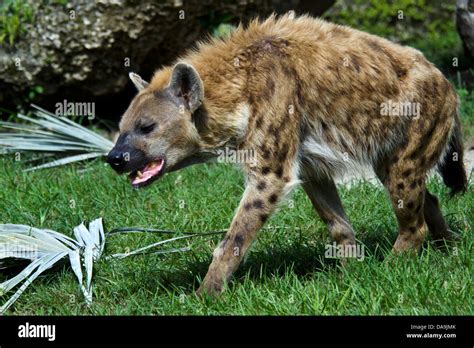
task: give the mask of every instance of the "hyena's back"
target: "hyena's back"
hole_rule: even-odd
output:
[[[204,83],[208,115],[208,131],[205,135],[207,142],[215,145],[228,134],[245,125],[243,147],[261,147],[258,160],[262,163],[280,155],[285,161],[297,154],[301,162],[309,163],[319,172],[332,176],[352,165],[365,164],[372,165],[381,178],[389,163],[399,159],[402,166],[420,167],[424,172],[439,162],[452,134],[460,135],[457,112],[458,98],[452,86],[437,68],[426,60],[421,52],[357,30],[305,16],[294,18],[288,15],[277,19],[274,15],[262,22],[255,20],[247,28],[239,27],[228,39],[199,44],[197,49],[180,59],[196,67]],[[159,89],[169,80],[170,68],[157,72],[152,82],[154,88]],[[464,171],[461,162],[450,175],[461,176]],[[248,105],[249,112],[234,112],[244,105]],[[458,137],[451,141],[457,149],[460,141]]]
[[[409,147],[422,152],[423,166],[433,166],[438,160],[448,140],[456,118],[457,97],[452,87],[442,74],[415,49],[401,46],[384,39],[349,28],[306,17],[292,19],[285,17],[279,20],[271,18],[262,24],[252,23],[246,32],[238,33],[233,40],[246,47],[240,47],[240,64],[250,63],[247,69],[249,79],[247,89],[252,109],[267,109],[279,104],[288,105],[289,109],[293,108],[293,122],[300,122],[300,138],[304,155],[323,171],[330,173],[344,168],[353,161],[378,166],[401,147]],[[279,130],[286,120],[280,119],[272,121]]]

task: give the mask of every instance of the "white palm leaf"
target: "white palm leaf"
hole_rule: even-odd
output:
[[[36,228],[24,225],[6,224],[0,224],[0,270],[3,262],[9,259],[23,259],[31,261],[19,274],[0,284],[0,296],[19,286],[15,293],[0,309],[0,314],[4,313],[39,275],[59,262],[68,259],[72,269],[88,304],[92,303],[92,285],[93,263],[99,260],[104,250],[106,237],[101,218],[91,221],[88,229],[83,223],[73,229],[75,239],[52,230]],[[153,250],[166,244],[180,240],[225,233],[225,231],[212,231],[202,233],[182,232],[180,236],[172,237],[126,253],[118,253],[111,255],[106,259],[122,259],[127,257],[148,254],[168,254],[192,250],[189,246],[176,248]],[[147,232],[151,233],[170,234],[178,233],[174,231],[157,229],[133,228],[119,228],[106,234],[139,233]]]
[[[34,266],[26,272],[25,271],[26,269],[18,275],[20,278],[15,284],[19,283],[21,280],[26,279],[11,298],[2,306],[0,308],[0,314],[3,314],[21,295],[32,282],[42,273],[46,270],[50,268],[68,254],[64,252],[60,253],[55,253],[41,257],[33,262]],[[0,291],[5,292],[9,290],[8,286],[13,287],[8,284],[4,285],[4,284],[10,282],[8,281],[0,284]],[[36,268],[36,272],[32,273]]]
[[[0,314],[5,312],[16,300],[31,283],[35,279],[42,273],[67,257],[83,291],[87,304],[92,301],[92,286],[91,282],[93,269],[93,259],[98,260],[104,248],[105,238],[101,219],[96,219],[89,224],[89,230],[82,224],[73,229],[76,240],[52,230],[35,228],[24,225],[0,224],[0,261],[11,258],[31,260],[31,263],[16,276],[0,284],[0,293],[3,294],[11,290],[21,283],[15,294],[0,308]],[[83,274],[81,263],[82,257],[86,279],[84,283]]]
[[[113,146],[111,141],[93,131],[86,128],[66,117],[58,116],[43,109],[37,106],[32,105],[35,109],[32,117],[21,114],[16,116],[26,123],[8,122],[0,122],[0,127],[9,130],[9,132],[0,133],[0,153],[5,153],[30,152],[48,154],[53,153],[60,158],[44,164],[28,168],[27,171],[47,168],[104,156],[108,153]]]

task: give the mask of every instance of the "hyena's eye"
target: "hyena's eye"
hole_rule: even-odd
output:
[[[141,125],[138,127],[138,131],[143,134],[148,134],[152,132],[155,128],[156,124],[154,123],[146,125]]]

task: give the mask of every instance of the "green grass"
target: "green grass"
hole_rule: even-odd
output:
[[[25,32],[24,23],[31,23],[34,19],[34,8],[29,4],[22,0],[4,0],[0,5],[0,44],[4,44],[6,41],[11,47],[18,37]]]
[[[364,261],[351,260],[344,269],[331,259],[324,259],[324,246],[330,241],[326,228],[314,212],[309,201],[300,188],[267,224],[276,228],[261,231],[257,242],[227,290],[218,300],[196,298],[193,293],[206,272],[213,249],[221,237],[209,237],[192,241],[192,252],[164,256],[148,255],[113,261],[100,261],[96,266],[94,278],[94,301],[91,307],[86,306],[73,273],[68,268],[60,268],[37,279],[6,314],[63,315],[235,314],[304,315],[411,314],[474,314],[472,278],[473,271],[472,256],[474,241],[472,230],[474,195],[468,194],[448,200],[446,187],[433,179],[428,187],[440,197],[443,211],[451,228],[461,235],[459,241],[445,249],[435,249],[428,243],[419,257],[391,257],[390,248],[397,235],[396,222],[383,188],[366,183],[339,191],[356,232],[358,240],[366,246]],[[243,191],[243,178],[237,170],[225,165],[201,165],[166,175],[161,181],[144,190],[133,190],[125,177],[117,176],[99,160],[88,165],[88,171],[82,173],[78,165],[26,174],[21,172],[24,164],[5,157],[1,161],[0,186],[0,223],[23,223],[68,233],[82,221],[102,216],[107,230],[125,226],[142,226],[189,231],[203,231],[227,228]],[[158,240],[158,235],[123,235],[110,237],[106,244],[106,254],[137,248]]]

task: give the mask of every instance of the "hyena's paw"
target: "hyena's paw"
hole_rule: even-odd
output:
[[[213,275],[208,273],[204,279],[202,283],[196,292],[196,295],[200,297],[207,295],[210,296],[215,297],[221,294],[224,290],[224,281],[218,277],[214,276]]]
[[[400,235],[399,235],[392,249],[393,253],[396,254],[407,253],[418,254],[422,247],[423,243],[424,242],[422,238],[409,238],[412,236],[406,236],[402,234]]]

